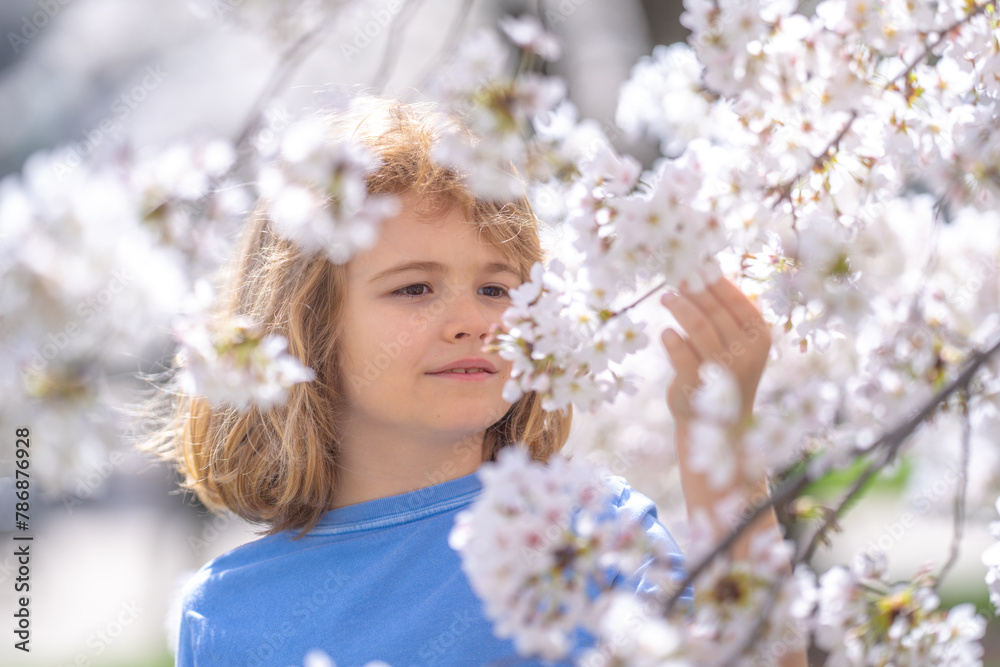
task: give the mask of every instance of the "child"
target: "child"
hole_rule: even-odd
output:
[[[457,174],[430,161],[440,117],[413,106],[373,102],[345,128],[382,161],[367,181],[368,193],[399,196],[400,213],[382,222],[377,243],[339,266],[278,236],[259,209],[247,228],[232,277],[230,312],[252,317],[288,339],[290,352],[315,371],[315,381],[294,385],[285,404],[268,410],[215,408],[199,397],[179,395],[173,422],[151,448],[177,462],[190,488],[211,508],[222,508],[267,527],[266,536],[223,555],[204,566],[185,587],[177,665],[301,665],[309,649],[322,649],[341,667],[382,660],[392,665],[540,664],[517,658],[511,640],[497,639],[447,540],[456,514],[471,504],[482,485],[475,471],[505,447],[523,447],[539,462],[559,453],[567,438],[572,413],[545,413],[533,393],[510,405],[500,395],[513,364],[483,350],[483,341],[509,304],[509,292],[528,278],[532,264],[543,259],[534,219],[525,201],[492,202],[474,197]],[[733,363],[749,411],[770,341],[750,301],[724,280],[700,295],[683,292],[665,302],[692,338],[668,330],[662,339],[678,372],[667,402],[677,418],[684,487],[690,509],[709,506],[719,495],[686,466],[687,387],[697,386],[697,365],[752,330],[759,333]],[[616,477],[615,512],[641,518],[649,535],[681,553],[657,518],[655,504]],[[636,587],[643,586],[640,573],[624,573]],[[757,530],[775,530],[772,518]]]

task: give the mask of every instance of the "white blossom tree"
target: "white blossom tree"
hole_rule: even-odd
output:
[[[738,475],[769,476],[770,494],[749,505],[721,504],[691,524],[683,578],[670,558],[644,543],[637,527],[610,525],[600,517],[599,469],[572,459],[540,467],[511,450],[483,469],[485,493],[456,526],[451,540],[500,635],[512,637],[523,654],[560,658],[578,627],[596,637],[585,664],[761,664],[812,644],[830,665],[980,665],[986,619],[969,603],[942,610],[938,590],[961,549],[965,516],[1000,510],[1000,14],[986,0],[824,0],[806,14],[791,0],[686,0],[682,22],[691,32],[686,43],[658,46],[635,66],[620,95],[616,123],[628,135],[656,140],[663,155],[650,170],[616,150],[597,122],[579,118],[561,81],[544,73],[561,48],[544,26],[548,13],[505,18],[497,28],[462,35],[422,92],[461,117],[479,140],[454,134],[440,143],[438,159],[463,171],[477,192],[508,197],[526,186],[561,237],[557,260],[534,268],[489,344],[515,366],[504,399],[538,391],[546,409],[604,410],[621,394],[633,395],[637,422],[646,404],[628,360],[655,339],[637,306],[667,287],[702,288],[724,274],[758,301],[775,345],[749,421],[737,424],[740,399],[728,371],[739,351],[715,360],[694,392],[701,467],[721,487]],[[226,10],[253,29],[269,29],[288,42],[283,64],[238,137],[168,146],[154,156],[101,155],[64,174],[60,148],[36,154],[0,185],[0,372],[3,423],[43,418],[49,426],[39,469],[56,488],[66,463],[115,437],[105,382],[108,348],[138,352],[157,329],[174,332],[188,390],[239,405],[281,402],[287,387],[314,377],[254,322],[215,320],[203,282],[251,202],[263,195],[283,235],[340,263],[374,242],[380,220],[396,211],[396,201],[364,194],[371,157],[351,143],[329,146],[309,113],[290,120],[271,142],[260,138],[267,103],[316,35],[357,3],[252,1]],[[943,464],[959,462],[953,493],[954,537],[948,561],[890,582],[882,553],[859,553],[854,561],[815,573],[811,559],[874,477],[903,459],[915,484]],[[784,542],[755,541],[748,558],[733,558],[727,550],[756,519],[774,506],[797,528]],[[633,569],[651,554],[656,596],[623,596],[607,581],[608,568]],[[827,506],[806,502],[809,486],[847,468],[855,471],[839,500]],[[982,554],[990,600],[1000,610],[1000,521],[991,527],[998,542]],[[678,601],[693,586],[693,612]],[[581,595],[584,582],[597,585],[598,596]],[[724,536],[711,529],[713,521],[732,527]],[[121,286],[125,298],[103,299]]]

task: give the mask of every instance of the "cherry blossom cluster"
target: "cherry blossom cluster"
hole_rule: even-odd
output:
[[[598,643],[580,657],[578,664],[669,665],[727,664],[728,659],[761,664],[775,664],[782,655],[804,649],[809,635],[809,618],[815,586],[811,572],[801,567],[792,577],[786,574],[790,545],[776,542],[765,536],[753,543],[749,560],[720,559],[696,579],[693,613],[680,606],[670,613],[664,609],[664,596],[644,596],[613,594],[608,612],[602,622]],[[761,614],[773,594],[768,614]]]
[[[461,117],[463,129],[447,128],[435,150],[436,160],[465,172],[470,187],[482,196],[503,199],[523,195],[524,179],[542,182],[570,176],[575,167],[573,154],[562,146],[568,142],[567,130],[577,135],[574,122],[553,127],[549,122],[552,113],[562,104],[565,113],[573,114],[565,100],[566,90],[563,81],[532,71],[530,64],[537,60],[554,60],[560,55],[558,42],[543,30],[536,16],[526,15],[520,18],[506,18],[501,23],[503,34],[518,47],[521,59],[515,72],[510,50],[498,31],[484,28],[469,36],[460,43],[449,64],[439,72],[430,87],[432,95],[442,107]]]
[[[776,657],[805,649],[809,635],[811,579],[805,568],[799,568],[791,577],[787,571],[789,558],[794,550],[791,543],[784,543],[762,534],[751,545],[747,559],[718,559],[695,581],[694,618],[685,628],[687,649],[697,665],[721,662],[738,655],[766,657],[768,663],[777,662]]]
[[[657,280],[698,289],[719,273],[713,256],[725,246],[725,232],[701,197],[706,165],[714,151],[706,145],[704,154],[694,150],[675,160],[662,162],[646,183],[640,183],[641,169],[633,159],[619,156],[607,146],[581,165],[581,174],[570,191],[567,231],[573,235],[575,266],[554,260],[545,271],[539,266],[532,271],[531,279],[512,294],[512,305],[504,315],[504,326],[490,341],[504,358],[514,361],[513,373],[505,388],[505,400],[516,400],[523,392],[538,391],[547,410],[561,409],[572,401],[593,411],[603,401],[612,401],[619,391],[630,392],[630,380],[616,372],[614,365],[650,342],[643,323],[633,322],[626,307],[615,308],[614,301],[636,290],[640,280]]]
[[[62,170],[59,151],[37,153],[28,159],[20,174],[8,176],[0,184],[0,380],[4,400],[0,413],[3,423],[44,422],[48,427],[38,436],[37,475],[53,491],[68,487],[78,469],[106,458],[106,443],[113,440],[119,427],[110,406],[107,376],[134,368],[134,357],[157,338],[157,327],[165,329],[185,290],[185,278],[177,263],[177,251],[159,244],[154,230],[147,223],[148,211],[129,182],[127,164],[82,164],[71,170]]]
[[[932,191],[948,205],[970,204],[988,211],[996,190],[996,116],[997,14],[987,3],[857,3],[837,1],[820,2],[813,17],[794,13],[795,2],[745,2],[700,0],[687,3],[682,20],[693,32],[689,44],[660,47],[637,65],[620,98],[617,122],[631,134],[647,133],[659,138],[666,155],[679,154],[695,139],[707,139],[727,149],[731,178],[712,203],[732,230],[744,221],[747,233],[733,240],[754,255],[772,258],[757,276],[770,285],[766,297],[778,317],[786,319],[799,337],[825,339],[853,326],[865,313],[873,291],[848,248],[887,202],[911,183]]]
[[[786,336],[774,336],[778,359],[764,376],[758,394],[755,426],[745,439],[755,452],[750,458],[776,468],[786,467],[803,447],[823,447],[834,463],[871,444],[885,429],[885,424],[899,423],[930,398],[963,364],[970,349],[986,349],[995,338],[1000,318],[994,306],[1000,289],[997,268],[999,240],[996,214],[963,208],[948,225],[935,224],[932,198],[925,195],[890,202],[842,248],[849,263],[859,274],[857,287],[865,296],[862,314],[847,327],[843,320],[822,332],[815,331],[808,351],[802,352],[802,339],[793,333],[803,320],[788,320],[788,313],[774,305],[787,302],[779,297],[764,309],[765,317],[785,323]],[[993,454],[988,434],[996,422],[987,416],[996,411],[998,373],[986,367],[972,386],[984,416],[974,418],[973,460],[978,462],[977,502],[987,502],[1000,491],[1000,478],[988,477]],[[932,477],[956,460],[956,449],[940,447],[940,430],[946,423],[957,423],[953,411],[940,416],[933,429],[918,431],[909,448],[915,453],[914,464]],[[746,269],[750,278],[768,284],[766,264],[784,262],[774,246]],[[925,476],[914,476],[915,486]],[[775,286],[764,292],[774,294]]]
[[[181,264],[188,275],[201,276],[211,272],[224,260],[230,248],[228,238],[242,223],[254,195],[250,187],[239,182],[234,173],[238,167],[236,150],[230,142],[218,138],[174,144],[158,151],[140,153],[129,170],[129,187],[135,192],[145,213],[144,224],[154,230],[158,244],[182,253]]]
[[[830,654],[827,665],[873,665],[891,663],[899,665],[962,665],[981,664],[983,649],[979,643],[985,631],[986,621],[977,613],[972,603],[959,604],[946,612],[939,609],[940,601],[935,590],[933,578],[923,570],[911,581],[888,583],[884,577],[886,563],[883,555],[860,554],[850,568],[839,566],[830,569],[819,578],[815,597],[814,634],[817,645]]]
[[[608,311],[592,299],[593,290],[585,273],[573,273],[555,259],[545,270],[540,263],[533,267],[530,280],[511,291],[511,305],[503,315],[504,330],[497,330],[489,342],[501,357],[513,362],[511,376],[503,388],[503,399],[513,403],[525,392],[534,391],[541,397],[543,409],[551,411],[565,408],[571,401],[593,410],[621,391],[632,392],[631,379],[616,373],[610,366],[648,342],[642,327],[623,316],[605,322]]]
[[[449,544],[461,553],[463,569],[494,622],[498,636],[512,637],[520,654],[556,659],[566,656],[582,636],[573,633],[580,628],[594,638],[583,653],[575,654],[578,664],[654,665],[668,659],[681,664],[704,664],[721,656],[720,647],[752,649],[754,636],[765,646],[778,642],[786,652],[801,649],[809,635],[808,621],[816,584],[805,568],[788,578],[786,572],[791,546],[765,535],[753,542],[749,560],[732,562],[721,558],[695,580],[693,614],[682,604],[668,610],[666,603],[677,589],[678,566],[659,542],[652,542],[640,523],[607,521],[608,487],[595,468],[556,456],[547,464],[531,461],[523,449],[512,447],[500,451],[497,463],[481,467],[484,491],[470,509],[458,515]],[[613,585],[617,573],[635,572],[646,562],[650,563],[644,574],[648,587],[637,591]],[[761,622],[760,611],[774,587],[778,590],[770,614]]]
[[[752,542],[747,560],[715,559],[694,582],[695,598],[691,616],[682,605],[670,610],[664,605],[676,589],[676,576],[665,558],[653,560],[662,566],[658,573],[646,572],[659,586],[639,594],[608,586],[612,571],[631,572],[656,549],[647,543],[640,525],[603,525],[599,519],[609,497],[595,470],[558,457],[547,465],[531,461],[523,449],[502,450],[497,463],[483,466],[484,494],[457,520],[449,542],[462,555],[463,567],[501,636],[513,638],[520,654],[563,658],[572,647],[574,629],[592,631],[595,643],[577,656],[580,664],[716,664],[741,656],[775,662],[781,655],[803,649],[811,635],[830,656],[827,665],[928,665],[980,665],[985,621],[971,604],[960,604],[947,611],[940,611],[935,579],[924,569],[911,580],[892,584],[885,579],[886,562],[883,554],[860,554],[850,568],[835,566],[818,578],[805,566],[796,566],[793,576],[787,575],[794,545],[762,534]],[[987,579],[995,589],[997,560],[988,551],[983,560],[992,569]]]
[[[108,394],[110,378],[134,368],[147,346],[160,344],[174,326],[192,336],[188,358],[202,362],[192,373],[215,394],[228,385],[236,398],[241,390],[266,402],[282,398],[277,388],[305,375],[285,360],[269,371],[265,359],[280,360],[279,341],[268,339],[265,348],[243,359],[253,361],[240,378],[234,377],[234,367],[203,338],[196,344],[191,322],[173,322],[189,295],[189,285],[213,271],[229,250],[236,224],[245,217],[254,192],[235,184],[231,172],[236,164],[236,151],[227,141],[197,140],[137,154],[121,151],[68,168],[61,150],[35,153],[18,173],[0,183],[0,237],[4,238],[0,261],[3,320],[16,324],[0,332],[5,352],[0,359],[6,404],[2,411],[16,421],[30,417],[47,422],[39,468],[54,473],[46,482],[56,491],[70,482],[75,472],[107,457],[106,446],[121,429]],[[234,324],[233,331],[255,329],[251,323]],[[208,377],[219,370],[217,382]],[[260,380],[260,388],[247,383]]]
[[[637,65],[621,94],[617,121],[628,133],[658,137],[664,154],[677,156],[704,139],[726,149],[716,174],[727,186],[716,189],[710,203],[729,230],[744,288],[760,295],[765,317],[785,332],[776,338],[781,360],[764,376],[755,428],[746,436],[755,460],[779,468],[789,465],[805,445],[828,447],[828,466],[873,441],[886,425],[902,419],[930,397],[962,362],[970,345],[982,349],[999,326],[993,296],[997,290],[997,212],[989,204],[996,189],[996,121],[997,15],[993,6],[982,2],[872,3],[822,2],[812,17],[794,13],[796,2],[711,2],[687,2],[683,21],[693,32],[688,44],[660,47]],[[912,194],[913,189],[933,191],[934,196]],[[796,350],[828,352],[826,358]]]
[[[758,173],[771,175],[774,194],[789,198],[794,203],[807,203],[806,195],[830,196],[839,205],[846,177],[890,189],[907,175],[910,160],[932,173],[925,173],[927,186],[953,197],[956,187],[971,196],[972,190],[984,189],[966,200],[986,205],[996,186],[982,169],[962,169],[973,176],[974,183],[959,184],[947,177],[960,163],[963,167],[995,163],[995,142],[964,147],[974,155],[962,154],[964,143],[979,143],[978,137],[994,123],[998,53],[993,35],[996,28],[997,14],[987,2],[861,3],[829,0],[818,4],[813,18],[794,13],[797,4],[789,0],[745,3],[707,0],[686,2],[682,22],[693,31],[689,42],[701,64],[704,89],[722,97],[739,115],[751,137],[751,156],[763,161],[757,163]],[[809,178],[804,178],[819,159],[822,162]]]
[[[447,65],[438,71],[428,86],[429,94],[443,109],[460,119],[462,127],[446,126],[434,153],[438,161],[463,171],[469,187],[483,197],[500,199],[528,195],[537,211],[549,213],[552,220],[565,216],[564,202],[569,188],[579,175],[580,163],[611,144],[599,123],[591,119],[580,119],[576,108],[566,97],[566,85],[558,78],[538,73],[538,64],[559,59],[561,49],[557,40],[543,28],[538,18],[530,14],[519,17],[506,17],[500,21],[500,31],[482,28],[461,40]],[[507,42],[514,44],[520,57],[515,60]]]
[[[198,282],[193,311],[174,320],[174,336],[179,345],[178,355],[181,372],[178,380],[182,389],[190,395],[206,396],[214,405],[227,404],[244,410],[252,403],[263,409],[285,401],[288,389],[296,383],[313,381],[315,373],[287,352],[287,339],[282,335],[265,333],[259,325],[246,317],[234,316],[216,320],[210,313],[214,301],[210,286],[204,282]]]
[[[361,144],[346,138],[337,139],[332,136],[333,128],[320,117],[311,117],[293,123],[285,129],[280,140],[274,143],[277,156],[264,155],[257,182],[260,196],[267,202],[266,211],[278,234],[292,241],[307,252],[324,252],[333,263],[345,264],[355,252],[372,247],[376,242],[381,221],[399,211],[397,198],[389,195],[368,195],[366,178],[378,165],[377,158]]]
[[[620,573],[632,573],[652,558],[645,579],[663,590],[672,590],[677,575],[676,564],[659,541],[652,544],[638,524],[610,520],[611,489],[596,467],[556,455],[546,465],[531,461],[525,449],[510,445],[499,452],[496,464],[485,464],[478,473],[483,481],[483,491],[470,508],[459,514],[448,541],[462,556],[462,566],[500,637],[512,637],[519,653],[555,659],[566,655],[576,640],[577,629],[594,632],[608,612],[609,596]]]

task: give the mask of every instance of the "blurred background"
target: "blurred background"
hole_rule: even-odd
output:
[[[0,176],[20,171],[29,154],[58,145],[71,145],[81,155],[124,147],[137,153],[194,137],[237,137],[283,54],[308,28],[322,1],[281,4],[262,0],[202,0],[187,2],[144,0],[3,0],[0,6]],[[13,580],[17,576],[12,537],[11,459],[0,460],[0,596],[1,665],[67,665],[138,666],[171,665],[177,587],[206,561],[256,536],[252,528],[232,518],[211,515],[190,497],[178,494],[175,473],[130,449],[126,442],[109,442],[106,453],[72,473],[60,492],[36,492],[32,506],[31,655],[13,650],[8,627],[14,608]],[[658,154],[656,145],[628,142],[613,125],[619,87],[635,62],[655,45],[684,40],[680,1],[632,0],[465,1],[375,0],[354,3],[319,34],[280,90],[288,110],[319,104],[336,88],[352,85],[402,96],[421,87],[459,35],[481,25],[494,25],[500,15],[540,11],[563,44],[563,56],[548,72],[563,77],[582,116],[596,119],[619,148],[650,164]],[[951,532],[950,498],[929,481],[921,504],[890,478],[870,493],[876,499],[843,521],[844,536],[816,559],[817,570],[850,560],[855,551],[873,542],[887,553],[893,570],[908,578],[923,562],[945,560]],[[623,429],[612,406],[602,417],[576,416],[567,451],[596,456],[657,502],[661,520],[669,527],[684,517],[675,472],[650,469],[649,461],[663,461],[670,444],[662,394],[669,370],[658,350],[632,362],[648,381],[649,404],[661,410],[649,420],[663,429]],[[983,520],[969,519],[962,556],[944,591],[946,604],[971,600],[990,617],[979,554],[991,541]],[[123,395],[136,387],[135,372],[154,370],[168,362],[172,351],[165,331],[162,343],[145,351],[141,358],[124,357],[112,380]],[[991,664],[1000,664],[996,621],[991,624]],[[2,423],[0,433],[6,439],[19,424]],[[278,130],[284,121],[279,112],[266,118]],[[32,423],[32,431],[45,431],[46,423]],[[660,313],[642,313],[655,323]]]

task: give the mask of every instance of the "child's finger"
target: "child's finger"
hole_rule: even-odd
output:
[[[697,292],[690,292],[685,289],[681,293],[699,308],[715,329],[720,344],[724,349],[741,337],[740,326],[730,309],[725,306],[717,294],[708,290]]]
[[[702,361],[709,359],[723,350],[723,343],[715,326],[701,309],[684,294],[665,294],[660,301],[670,310],[687,335],[688,339]]]
[[[759,311],[741,290],[733,283],[727,279],[723,278],[707,286],[708,291],[717,297],[720,304],[730,312],[738,327],[742,328],[748,325],[758,326],[764,323],[763,317]]]
[[[666,328],[662,334],[661,338],[667,350],[669,358],[677,376],[689,383],[697,382],[698,370],[701,360],[695,350],[683,336],[673,328]]]

